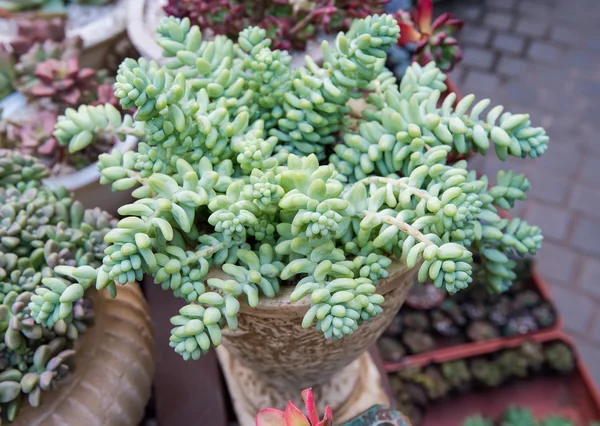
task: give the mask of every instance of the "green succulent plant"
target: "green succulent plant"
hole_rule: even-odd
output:
[[[24,156],[14,151],[0,150],[0,404],[1,420],[15,420],[20,406],[26,401],[34,407],[40,404],[41,392],[55,388],[74,367],[74,347],[79,335],[93,324],[94,312],[90,299],[85,296],[84,271],[92,271],[101,264],[106,246],[104,236],[114,224],[109,215],[99,210],[85,210],[80,203],[72,200],[65,189],[51,190],[41,185],[41,179],[48,175],[47,169],[30,157]],[[72,273],[84,279],[78,283],[63,277]]]
[[[479,416],[474,416],[467,418],[463,424],[463,426],[494,426],[494,424],[492,420],[483,417],[478,415]]]
[[[274,297],[282,284],[294,284],[293,302],[309,296],[312,303],[302,322],[303,327],[315,326],[327,338],[342,338],[382,311],[383,297],[375,292],[380,281],[388,277],[392,258],[403,259],[410,268],[419,267],[418,280],[432,279],[436,286],[454,292],[469,286],[473,252],[480,253],[492,287],[504,291],[514,279],[512,254],[535,254],[541,245],[540,230],[517,219],[502,220],[495,205],[509,206],[524,197],[530,183],[522,176],[501,172],[498,183],[488,189],[488,178],[478,178],[464,160],[448,166],[449,153],[486,152],[491,138],[500,157],[543,154],[547,140],[544,130],[530,127],[528,115],[501,114],[502,107],[495,107],[484,120],[478,118],[490,101],[480,101],[468,112],[474,97],[468,96],[454,110],[452,95],[438,108],[437,103],[446,77],[433,66],[413,65],[399,88],[390,72],[384,68],[386,52],[398,39],[399,27],[389,14],[356,20],[349,31],[338,35],[333,45],[323,42],[324,64],[320,67],[308,56],[304,67],[291,69],[289,53],[271,49],[264,30],[251,27],[241,32],[237,44],[222,36],[203,42],[200,30],[187,19],[163,18],[158,29],[158,41],[167,60],[163,67],[152,61],[127,59],[120,66],[114,91],[124,110],[138,108],[135,116],[122,118],[113,107],[100,105],[69,109],[58,121],[54,136],[72,151],[80,151],[102,134],[133,135],[141,139],[136,152],[105,154],[98,159],[103,182],[116,190],[132,189],[137,201],[118,209],[125,218],[105,236],[108,247],[101,267],[84,275],[100,289],[137,280],[149,272],[161,287],[188,302],[172,320],[171,346],[185,358],[196,359],[221,340],[221,328],[236,329],[240,297],[255,307],[260,296]],[[361,98],[369,92],[365,111],[352,111],[353,100]],[[223,275],[209,275],[209,271],[221,268]]]

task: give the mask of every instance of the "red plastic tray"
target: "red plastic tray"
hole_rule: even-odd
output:
[[[532,377],[526,380],[522,380],[487,391],[467,394],[453,397],[434,403],[424,416],[420,426],[461,426],[466,418],[473,415],[480,414],[496,419],[511,405],[523,406],[531,409],[536,418],[541,418],[554,414],[566,417],[579,426],[587,426],[589,422],[600,419],[600,396],[586,367],[577,355],[576,370],[569,375],[550,377]],[[528,340],[543,343],[559,340],[564,341],[574,347],[570,339],[561,332],[534,335],[474,348],[463,347],[433,359],[413,359],[405,365],[421,366],[494,353],[500,350],[514,348]]]
[[[391,372],[397,371],[407,365],[421,365],[421,363],[442,362],[448,358],[453,359],[460,357],[458,354],[476,352],[480,351],[487,352],[496,350],[506,344],[510,345],[515,343],[520,344],[523,340],[544,336],[554,335],[562,329],[563,323],[562,317],[558,314],[558,310],[555,309],[556,321],[551,327],[532,333],[511,337],[502,337],[485,341],[461,343],[451,346],[443,347],[419,354],[406,356],[402,361],[395,363],[385,362],[386,371]],[[537,270],[533,267],[532,272],[531,283],[547,302],[552,302],[550,292],[545,282]]]

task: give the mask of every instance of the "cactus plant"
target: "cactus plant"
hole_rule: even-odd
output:
[[[12,151],[0,150],[0,265],[0,322],[1,326],[0,363],[0,409],[3,420],[14,421],[21,405],[27,401],[33,406],[39,405],[42,392],[56,387],[74,368],[74,348],[79,335],[92,325],[94,316],[93,306],[85,291],[89,287],[65,278],[77,267],[78,275],[99,266],[106,246],[104,236],[115,224],[112,218],[100,210],[84,210],[81,204],[72,200],[64,189],[51,190],[41,185],[41,179],[49,174],[47,169],[32,158]],[[33,319],[46,318],[42,326]]]
[[[303,50],[308,40],[312,39],[316,36],[319,29],[326,32],[335,32],[348,29],[353,19],[366,17],[373,14],[382,12],[388,0],[368,0],[364,1],[350,0],[283,0],[275,1],[263,0],[259,1],[235,0],[169,0],[164,9],[167,14],[179,18],[189,18],[192,23],[215,34],[225,35],[231,39],[236,39],[240,31],[249,26],[257,26],[266,30],[267,36],[273,40],[273,47],[277,49],[288,50],[293,48]]]
[[[266,408],[259,411],[256,416],[256,426],[333,426],[333,417],[331,407],[326,407],[324,417],[320,421],[312,389],[308,388],[302,392],[302,397],[305,402],[308,418],[290,401],[284,412],[270,408]]]
[[[502,107],[493,108],[485,119],[478,117],[489,104],[488,99],[473,105],[474,97],[469,95],[454,108],[451,94],[440,108],[437,104],[445,77],[436,67],[414,64],[399,87],[384,66],[385,51],[398,40],[399,28],[392,16],[384,15],[357,20],[346,34],[340,32],[333,46],[323,42],[324,66],[318,66],[307,56],[306,66],[292,71],[288,52],[272,50],[265,30],[254,27],[242,31],[236,44],[222,36],[203,42],[201,30],[187,19],[163,18],[158,29],[158,41],[168,59],[165,65],[142,59],[125,59],[118,72],[115,92],[123,109],[138,108],[136,115],[122,118],[112,106],[80,106],[59,117],[54,136],[72,152],[80,151],[102,134],[133,135],[141,138],[137,151],[122,155],[116,150],[99,158],[102,181],[116,190],[132,189],[137,201],[118,209],[125,218],[105,238],[110,244],[101,267],[94,272],[98,289],[126,283],[149,272],[162,287],[188,302],[172,320],[171,346],[186,359],[196,359],[221,341],[221,328],[237,329],[238,299],[243,297],[250,306],[256,306],[260,295],[273,298],[284,284],[296,284],[290,300],[294,302],[308,296],[312,303],[301,325],[306,328],[313,326],[327,338],[341,339],[381,312],[384,298],[376,293],[378,283],[387,277],[393,257],[402,258],[410,268],[418,268],[418,277],[452,293],[469,286],[473,251],[481,254],[490,286],[499,292],[509,287],[513,278],[511,254],[537,253],[542,239],[539,229],[517,219],[500,219],[494,203],[511,204],[524,197],[529,184],[523,177],[500,173],[500,184],[488,188],[488,178],[477,178],[464,161],[446,165],[448,153],[475,150],[486,153],[491,139],[499,156],[537,157],[545,151],[548,138],[542,129],[532,127],[527,114],[502,113]],[[362,96],[369,91],[366,110],[352,113],[351,100]],[[226,277],[208,276],[209,269],[219,267]]]

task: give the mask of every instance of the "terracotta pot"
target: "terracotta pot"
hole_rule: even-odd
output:
[[[127,32],[130,39],[140,54],[148,59],[152,59],[159,62],[163,60],[162,53],[162,49],[156,42],[156,29],[161,18],[166,15],[162,8],[166,2],[163,0],[128,0],[128,14]],[[322,34],[309,41],[304,51],[294,51],[290,52],[292,56],[292,66],[298,67],[304,64],[304,58],[306,55],[311,56],[315,62],[320,63],[322,60],[321,41],[326,40],[331,43],[335,38],[335,34]],[[210,39],[212,35],[204,33],[204,39]]]
[[[102,6],[71,5],[67,7],[67,36],[80,36],[83,40],[83,46],[84,52],[80,61],[84,67],[101,68],[104,63],[104,59],[118,40],[124,36],[126,27],[126,0],[115,0],[114,4]],[[31,12],[29,13],[18,13],[9,18],[0,18],[0,43],[7,43],[16,35],[18,18],[27,19],[42,14]]]
[[[96,315],[95,324],[83,335],[78,343],[76,358],[76,372],[55,390],[42,393],[42,404],[36,408],[27,405],[21,409],[14,426],[135,426],[142,420],[146,403],[150,396],[154,367],[152,352],[152,327],[147,305],[137,284],[132,283],[118,288],[118,297],[113,300],[106,291],[93,293]]]
[[[45,184],[50,187],[54,187],[63,186],[71,192],[74,199],[79,201],[87,208],[99,207],[104,210],[114,215],[117,215],[117,209],[121,206],[133,202],[133,198],[130,191],[121,191],[113,192],[110,185],[101,185],[99,181],[101,176],[97,169],[97,162],[73,173],[61,176],[55,176],[44,180]],[[0,102],[1,117],[12,117],[20,115],[27,106],[26,99],[18,93],[14,93]],[[133,149],[137,143],[137,139],[133,137],[129,137],[123,142],[119,142],[114,146],[124,153]]]
[[[398,312],[407,295],[418,268],[408,269],[404,262],[393,262],[390,272],[390,277],[378,285],[378,293],[385,296],[383,311],[370,322],[363,323],[355,333],[336,341],[328,340],[312,326],[305,330],[301,325],[302,319],[311,304],[309,295],[295,304],[288,300],[293,287],[285,287],[276,298],[261,298],[258,306],[254,308],[242,304],[239,315],[239,328],[234,332],[224,330],[223,335],[223,345],[237,362],[233,363],[240,371],[229,371],[235,376],[251,412],[255,412],[264,407],[284,409],[289,399],[301,405],[301,391],[305,388],[312,387],[319,405],[323,410],[325,405],[331,405],[334,412],[343,405],[352,392],[362,368],[358,359],[379,336]]]

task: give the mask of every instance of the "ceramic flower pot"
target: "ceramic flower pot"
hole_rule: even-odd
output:
[[[78,341],[75,361],[76,369],[73,375],[66,378],[56,389],[42,394],[42,403],[39,407],[23,406],[13,426],[68,426],[72,425],[99,426],[130,426],[139,424],[143,416],[146,404],[150,396],[154,367],[152,348],[153,343],[151,322],[147,305],[137,284],[132,283],[125,286],[119,286],[117,299],[113,299],[104,291],[93,294],[95,310],[95,323]]]
[[[113,4],[103,6],[69,5],[66,12],[67,16],[67,36],[80,36],[83,41],[83,54],[81,60],[82,66],[98,69],[104,65],[104,59],[118,40],[124,36],[127,22],[126,14],[127,0],[116,0]],[[9,42],[17,32],[17,22],[20,17],[36,16],[35,12],[18,14],[14,17],[6,18],[0,18],[0,43]]]
[[[97,162],[73,173],[60,176],[51,177],[44,180],[45,184],[51,187],[63,186],[73,193],[73,198],[79,201],[87,208],[99,207],[115,216],[120,206],[133,202],[133,199],[130,191],[122,191],[112,192],[110,185],[100,185],[100,178],[101,176],[97,169]],[[22,113],[24,109],[27,105],[26,100],[21,94],[16,93],[9,96],[0,102],[0,109],[3,117],[15,117]],[[122,152],[126,152],[134,148],[137,143],[137,139],[133,137],[129,137],[123,142],[119,142],[114,146]]]
[[[156,42],[156,29],[160,20],[165,14],[163,7],[166,1],[160,0],[128,0],[128,7],[129,9],[127,14],[128,18],[127,29],[128,36],[142,57],[158,61],[162,61],[162,49]],[[298,67],[304,64],[304,58],[306,55],[311,56],[316,63],[320,63],[322,60],[321,41],[325,40],[332,42],[335,38],[335,34],[322,34],[309,41],[304,51],[294,51],[290,52],[293,58],[292,63],[293,67]],[[204,34],[205,38],[210,38],[211,34]]]
[[[223,330],[223,344],[234,362],[224,366],[228,370],[228,375],[235,377],[240,390],[235,394],[243,395],[247,411],[255,413],[265,406],[283,410],[289,400],[301,405],[300,395],[303,389],[313,387],[320,412],[329,404],[335,413],[341,411],[344,404],[362,390],[358,384],[360,374],[367,374],[364,364],[359,359],[376,340],[393,319],[403,303],[414,280],[418,268],[408,269],[404,262],[395,261],[390,268],[390,277],[379,284],[377,292],[385,296],[383,311],[370,322],[363,323],[356,332],[336,341],[328,340],[313,326],[307,329],[301,327],[302,318],[311,304],[308,296],[294,304],[288,299],[294,287],[284,287],[276,298],[262,298],[257,307],[253,308],[243,304],[238,315],[239,327],[235,332]],[[356,415],[369,405],[351,414]]]

